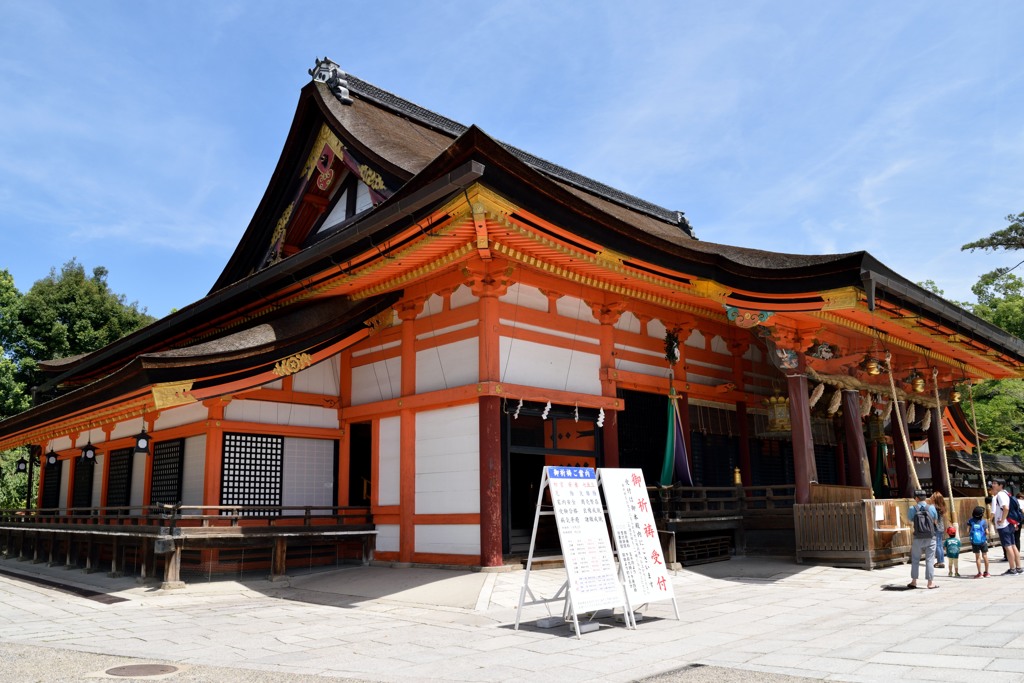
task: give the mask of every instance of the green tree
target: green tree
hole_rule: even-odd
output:
[[[16,468],[16,463],[18,459],[23,457],[27,458],[27,449],[19,448],[0,453],[0,509],[21,509],[25,507],[26,498],[27,474],[17,473]],[[38,466],[34,471],[33,495],[38,491]]]
[[[124,296],[112,292],[107,282],[108,271],[103,267],[94,268],[91,276],[87,276],[83,265],[73,259],[63,265],[59,271],[52,269],[47,277],[39,280],[24,295],[18,292],[8,271],[0,271],[0,346],[4,351],[4,356],[13,366],[13,379],[21,384],[26,395],[30,393],[28,389],[43,382],[38,365],[42,361],[88,353],[104,347],[121,337],[152,322],[153,318],[135,302],[126,303]],[[0,366],[0,384],[5,373]]]

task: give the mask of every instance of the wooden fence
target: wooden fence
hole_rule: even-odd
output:
[[[855,502],[813,503],[793,506],[797,563],[810,561],[826,563],[834,566],[870,569],[909,562],[913,530],[911,522],[907,517],[908,509],[915,501],[906,499],[865,499]],[[966,538],[966,522],[975,505],[983,505],[983,499],[959,498],[954,501],[961,541]],[[990,524],[989,535],[990,541],[997,537]]]

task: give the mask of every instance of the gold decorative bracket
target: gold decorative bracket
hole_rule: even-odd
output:
[[[168,408],[193,403],[198,400],[190,393],[193,385],[193,380],[186,381],[156,384],[151,387],[151,391],[153,398],[155,409],[159,411]]]
[[[311,365],[312,361],[312,356],[306,353],[299,353],[282,360],[275,364],[273,371],[275,375],[282,377],[294,374]]]

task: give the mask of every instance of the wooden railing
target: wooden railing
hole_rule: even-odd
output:
[[[15,510],[0,510],[0,525],[10,528],[47,530],[51,529],[90,531],[89,527],[140,527],[139,533],[152,533],[161,528],[209,528],[254,526],[275,527],[309,527],[325,525],[372,525],[372,516],[368,507],[344,506],[255,506],[151,505],[141,506]]]
[[[855,502],[814,503],[794,506],[794,524],[797,562],[817,561],[837,566],[848,566],[870,569],[909,561],[913,527],[907,513],[915,501],[907,499],[865,499]],[[982,498],[959,498],[954,501],[961,542],[969,545],[966,522],[975,506],[984,504]],[[997,536],[990,524],[989,533],[990,541]]]
[[[845,486],[816,484],[810,485],[810,503],[824,503],[855,502],[872,497],[872,490],[868,487]]]
[[[793,507],[795,487],[791,485],[775,486],[733,487],[688,487],[680,486],[662,487],[658,486],[648,487],[650,500],[655,504],[655,518],[665,522],[729,515],[755,514],[759,512],[789,510]]]

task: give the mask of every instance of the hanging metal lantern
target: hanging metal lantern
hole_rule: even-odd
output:
[[[765,400],[764,403],[768,411],[768,432],[791,432],[792,426],[789,405],[789,397],[774,396]]]

